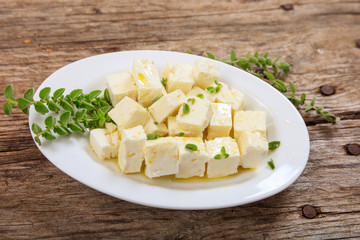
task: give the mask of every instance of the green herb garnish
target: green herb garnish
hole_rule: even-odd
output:
[[[278,56],[274,59],[269,58],[267,51],[262,57],[257,51],[252,55],[249,51],[246,56],[241,57],[237,57],[235,51],[231,49],[230,59],[224,60],[219,59],[215,57],[211,52],[205,52],[208,58],[220,61],[233,66],[237,66],[250,73],[257,77],[266,81],[275,88],[282,93],[298,108],[305,107],[305,112],[311,111],[315,111],[319,115],[329,122],[334,123],[340,123],[340,118],[334,114],[323,110],[323,107],[316,107],[315,104],[316,99],[314,96],[309,104],[305,93],[297,94],[295,86],[293,82],[289,82],[290,92],[288,88],[285,82],[284,82],[279,79],[281,71],[286,74],[290,71],[290,64],[283,62],[279,62],[282,56]],[[212,88],[207,90],[212,93],[216,92],[215,88],[211,87]]]
[[[190,108],[188,104],[187,103],[183,103],[183,114],[189,114],[190,112]]]
[[[154,124],[156,125],[160,124],[158,122],[154,121]]]
[[[186,144],[185,147],[187,150],[192,151],[197,151],[198,148],[197,147],[195,144]]]
[[[194,98],[191,98],[187,99],[187,102],[191,102],[193,105],[195,103],[195,99]]]
[[[272,158],[271,160],[267,162],[267,163],[273,171],[275,168],[275,166]]]
[[[163,95],[161,95],[159,96],[155,98],[154,98],[152,102],[154,103],[158,101],[162,96],[163,98]]]
[[[34,93],[34,89],[32,88],[28,89],[22,98],[15,99],[12,85],[8,85],[5,90],[4,95],[7,99],[3,106],[4,112],[10,116],[12,113],[12,109],[17,106],[24,113],[28,115],[30,106],[34,106],[35,110],[42,115],[52,112],[59,115],[61,108],[63,111],[58,120],[53,116],[49,116],[44,120],[45,128],[43,129],[38,125],[34,123],[31,127],[32,131],[35,135],[34,139],[40,146],[41,144],[40,136],[50,141],[57,139],[55,134],[62,135],[69,135],[74,132],[80,132],[84,133],[86,128],[90,129],[103,127],[106,122],[112,122],[111,118],[106,114],[112,109],[112,107],[108,91],[106,88],[103,97],[99,97],[102,91],[100,90],[95,90],[85,95],[81,89],[76,89],[64,96],[65,89],[63,88],[58,89],[51,95],[51,88],[47,87],[43,88],[39,93],[40,100],[36,101],[33,99]]]
[[[177,135],[180,136],[184,136],[184,134],[185,133],[181,132]]]
[[[276,149],[280,146],[280,141],[271,141],[273,142],[269,142],[268,145],[268,150],[271,150],[272,151]]]
[[[217,159],[227,158],[231,155],[227,153],[226,154],[226,150],[224,146],[221,148],[221,154],[218,154],[214,156],[214,159],[216,159],[219,160]]]
[[[157,138],[161,136],[164,134],[156,133],[155,134],[151,134],[147,135],[147,140],[152,140],[159,139]]]
[[[167,79],[166,78],[162,78],[161,81],[162,85],[165,87],[166,87],[167,81]]]
[[[204,95],[202,94],[197,94],[197,97],[201,99],[205,98],[204,97]]]
[[[212,86],[208,87],[205,89],[211,93],[215,93],[215,88]]]

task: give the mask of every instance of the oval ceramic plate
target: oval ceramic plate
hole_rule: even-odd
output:
[[[73,135],[69,137],[58,137],[54,142],[48,142],[44,140],[42,145],[38,147],[45,157],[66,174],[88,186],[111,196],[128,201],[154,207],[174,209],[213,209],[240,205],[260,200],[273,195],[285,189],[299,177],[306,165],[309,153],[309,136],[303,120],[299,113],[285,97],[270,85],[248,73],[237,68],[219,62],[221,80],[244,93],[246,97],[245,104],[247,110],[263,110],[267,112],[267,127],[268,141],[280,140],[282,145],[275,151],[270,153],[258,169],[242,171],[235,176],[213,180],[202,179],[194,180],[176,180],[172,178],[148,179],[141,174],[122,174],[114,161],[99,161],[89,148],[88,135]],[[134,59],[147,59],[154,60],[161,74],[168,60],[180,63],[187,63],[193,65],[196,60],[210,60],[203,57],[177,52],[144,50],[146,51],[130,51],[105,54],[86,58],[68,65],[58,70],[46,79],[39,88],[51,87],[52,91],[64,87],[67,93],[76,88],[80,88],[87,92],[92,90],[105,88],[104,80],[106,75],[127,71],[131,68]],[[42,125],[44,117],[30,108],[29,125],[35,122]],[[276,168],[272,171],[266,163],[270,159],[274,160]],[[34,95],[38,95],[39,89]]]

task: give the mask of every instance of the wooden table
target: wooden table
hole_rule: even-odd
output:
[[[286,190],[270,198],[248,205],[216,210],[198,211],[179,211],[151,208],[119,200],[96,191],[74,180],[52,165],[37,149],[30,135],[27,117],[17,110],[10,118],[1,112],[0,117],[0,239],[98,239],[241,239],[321,239],[360,238],[360,156],[347,155],[343,145],[360,142],[360,42],[356,43],[360,38],[360,4],[359,0],[337,1],[320,0],[258,1],[152,1],[66,1],[58,2],[47,0],[10,1],[0,0],[0,89],[11,83],[18,95],[31,87],[38,87],[45,78],[60,67],[82,58],[108,52],[139,49],[155,49],[181,51],[191,50],[196,54],[202,55],[206,51],[210,51],[220,58],[228,58],[231,48],[244,55],[249,51],[268,52],[273,59],[280,53],[291,65],[291,73],[285,77],[285,82],[294,81],[299,91],[318,98],[317,104],[342,117],[341,123],[336,125],[328,123],[314,113],[301,113],[306,122],[311,140],[311,152],[307,166],[300,178]],[[330,96],[322,96],[319,92],[319,87],[326,84],[336,88],[336,93]],[[285,3],[293,3],[293,10],[286,10],[279,6]],[[303,211],[310,217],[312,209],[317,212],[314,218],[305,218]],[[1,94],[1,105],[5,100]]]

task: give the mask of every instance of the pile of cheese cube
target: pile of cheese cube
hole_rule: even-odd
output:
[[[161,78],[157,68],[152,60],[135,60],[130,71],[112,75],[106,77],[106,83],[112,103],[114,107],[108,114],[116,124],[106,123],[106,128],[90,130],[90,144],[99,159],[117,158],[120,169],[124,173],[133,173],[140,172],[145,163],[145,175],[150,178],[174,174],[178,178],[187,178],[196,176],[212,178],[221,177],[237,173],[240,166],[244,168],[256,168],[265,158],[268,148],[266,137],[266,114],[262,111],[245,111],[244,106],[244,94],[228,86],[219,80],[219,65],[214,61],[196,61],[194,68],[187,64],[168,62]],[[196,146],[196,150],[189,148],[188,145]]]

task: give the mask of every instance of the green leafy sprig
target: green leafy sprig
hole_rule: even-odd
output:
[[[274,59],[269,58],[268,52],[261,56],[259,54],[257,51],[252,55],[249,51],[246,56],[240,57],[238,58],[234,50],[231,50],[230,59],[224,60],[216,58],[211,52],[205,52],[208,58],[220,61],[230,65],[239,67],[248,72],[259,78],[267,81],[275,88],[282,93],[297,107],[305,106],[305,112],[313,110],[319,115],[325,119],[329,122],[334,123],[340,122],[340,118],[332,113],[323,110],[323,107],[316,107],[315,104],[316,99],[314,96],[311,101],[312,102],[307,102],[307,97],[305,93],[297,94],[295,86],[293,82],[290,82],[288,87],[285,82],[278,79],[280,72],[287,74],[290,70],[290,64],[283,62],[279,62],[282,56],[278,56]],[[192,54],[191,50],[187,52]]]
[[[85,132],[85,127],[90,129],[103,127],[106,122],[112,122],[111,118],[106,114],[112,109],[112,107],[108,91],[105,89],[103,98],[98,96],[103,92],[100,90],[95,90],[85,95],[81,89],[76,89],[64,96],[65,89],[63,88],[58,89],[50,96],[51,88],[47,87],[43,88],[39,93],[39,100],[34,100],[34,89],[32,88],[27,90],[23,97],[15,99],[12,85],[8,85],[5,90],[4,94],[8,101],[3,104],[4,113],[11,115],[13,107],[18,107],[24,113],[28,115],[30,106],[34,106],[34,109],[39,113],[43,115],[50,113],[61,114],[58,120],[53,116],[46,117],[44,121],[46,127],[43,129],[35,123],[30,127],[35,135],[35,140],[40,146],[41,144],[40,136],[48,140],[56,140],[56,134],[61,136],[65,135],[69,135],[74,132]]]

